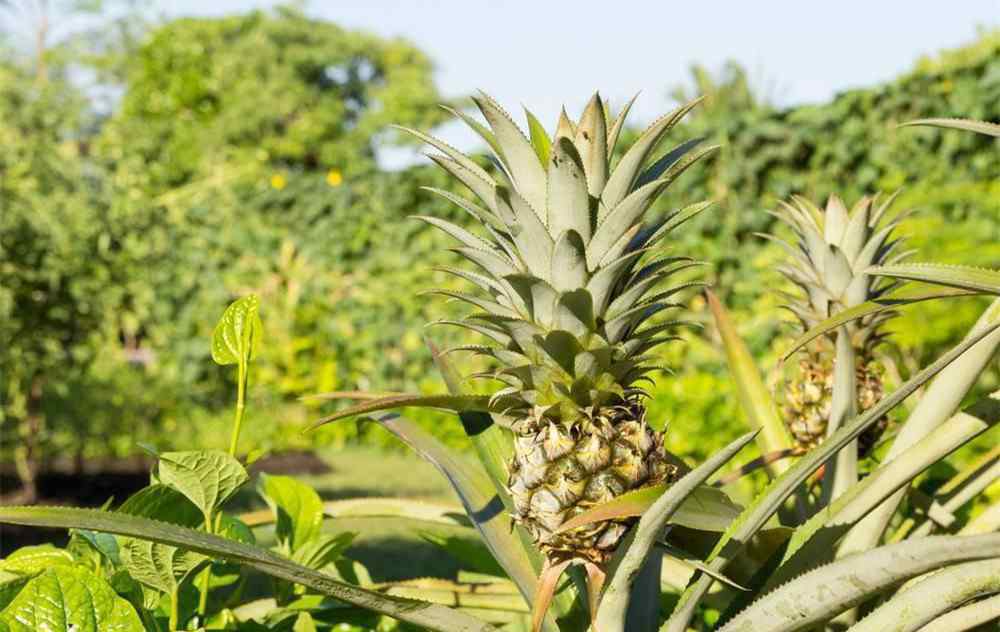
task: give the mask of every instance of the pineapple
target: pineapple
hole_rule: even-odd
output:
[[[430,189],[467,211],[479,225],[478,234],[437,218],[420,217],[458,240],[455,250],[479,269],[443,268],[471,283],[478,292],[435,291],[470,304],[475,310],[462,321],[441,321],[481,333],[492,344],[462,348],[490,357],[494,370],[479,375],[500,383],[490,399],[496,419],[515,434],[508,483],[515,517],[545,554],[550,567],[570,563],[603,566],[622,538],[629,523],[613,520],[558,533],[560,525],[592,506],[640,487],[673,481],[677,471],[664,448],[663,436],[648,425],[640,385],[655,368],[650,351],[670,338],[675,324],[652,319],[655,315],[678,307],[670,297],[691,283],[664,288],[665,279],[698,263],[687,257],[662,255],[664,241],[670,231],[709,206],[704,202],[652,219],[643,216],[666,187],[696,160],[715,148],[697,148],[699,141],[689,141],[654,158],[662,138],[697,102],[688,103],[654,122],[611,168],[611,158],[631,102],[610,122],[600,96],[595,94],[576,123],[563,112],[552,138],[528,111],[530,141],[505,112],[486,94],[473,98],[489,128],[462,112],[454,111],[493,148],[496,168],[492,174],[444,142],[415,130],[405,130],[442,152],[430,158],[474,193],[475,201],[442,190]]]
[[[841,311],[882,295],[897,285],[863,274],[868,267],[897,261],[908,253],[893,255],[901,240],[890,240],[901,216],[885,222],[886,212],[892,201],[891,197],[879,205],[878,198],[863,197],[850,211],[837,196],[831,196],[823,210],[804,199],[796,198],[793,204],[784,204],[777,216],[794,229],[797,247],[778,240],[790,254],[790,262],[779,270],[803,291],[798,295],[787,295],[788,307],[798,318],[803,332]],[[784,419],[799,451],[811,449],[826,437],[831,410],[834,375],[834,348],[831,338],[820,338],[808,346],[786,391],[783,404]],[[874,350],[884,339],[880,326],[895,314],[886,311],[846,325],[856,352],[857,409],[862,412],[878,403],[883,394],[883,369]],[[888,418],[883,418],[858,438],[859,456],[867,456],[887,426]]]

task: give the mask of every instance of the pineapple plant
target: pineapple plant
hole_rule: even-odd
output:
[[[771,236],[765,236],[781,243],[789,254],[789,261],[778,270],[798,287],[799,293],[785,293],[786,306],[796,317],[802,333],[844,310],[881,296],[895,287],[896,283],[864,274],[870,266],[896,262],[908,253],[896,253],[901,240],[892,238],[900,219],[898,215],[890,220],[885,216],[893,198],[863,197],[849,210],[838,196],[831,196],[823,209],[800,197],[785,205],[775,215],[794,230],[795,246]],[[827,436],[833,401],[835,352],[832,333],[811,342],[802,354],[783,395],[783,417],[797,451],[809,451]],[[855,375],[857,410],[862,412],[871,408],[882,398],[885,369],[876,353],[876,348],[886,340],[881,328],[895,313],[884,311],[849,323],[846,327],[855,351]],[[883,416],[858,439],[859,456],[866,456],[874,447],[887,426],[888,418]]]
[[[434,217],[420,217],[457,239],[456,251],[479,269],[442,269],[472,283],[479,293],[437,292],[470,303],[475,310],[462,321],[444,321],[480,333],[492,344],[464,347],[491,358],[495,369],[478,375],[500,384],[490,397],[490,408],[514,436],[507,481],[515,521],[524,527],[552,565],[569,561],[602,566],[625,534],[627,522],[613,519],[560,533],[559,526],[588,508],[640,487],[672,481],[678,471],[664,449],[663,436],[647,423],[641,384],[655,367],[651,350],[669,339],[676,323],[654,321],[653,316],[678,307],[670,298],[692,283],[664,285],[671,276],[698,263],[686,256],[664,256],[664,242],[671,230],[709,206],[699,203],[652,220],[644,214],[677,176],[713,148],[698,148],[699,141],[688,141],[654,159],[657,147],[669,131],[698,101],[688,103],[655,121],[611,168],[612,158],[630,103],[611,121],[601,97],[595,93],[578,121],[571,121],[564,111],[551,138],[528,111],[529,140],[504,110],[485,94],[474,99],[490,129],[456,111],[494,150],[497,168],[493,175],[445,143],[415,130],[406,130],[443,153],[430,157],[476,196],[476,203],[442,190],[431,190],[463,208],[480,224],[481,236]]]

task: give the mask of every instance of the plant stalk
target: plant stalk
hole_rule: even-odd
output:
[[[245,393],[248,380],[248,372],[247,367],[248,361],[245,357],[239,364],[238,373],[238,385],[237,402],[233,428],[229,450],[229,455],[235,457],[245,409]]]
[[[168,628],[170,632],[174,632],[178,630],[179,620],[179,591],[177,586],[174,586],[170,594],[170,602],[171,600],[169,619]]]

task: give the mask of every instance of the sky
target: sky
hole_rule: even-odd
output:
[[[521,103],[531,108],[547,126],[553,126],[562,104],[576,116],[596,88],[616,108],[638,91],[641,95],[632,111],[635,121],[648,122],[670,107],[669,89],[689,80],[691,63],[697,62],[716,70],[728,59],[736,59],[749,69],[757,86],[779,105],[823,102],[842,90],[884,82],[911,68],[919,57],[971,41],[979,28],[1000,28],[1000,0],[868,0],[808,1],[729,0],[659,1],[618,0],[599,2],[592,0],[314,0],[304,3],[308,14],[383,36],[403,36],[416,44],[435,61],[437,86],[447,96],[460,96],[483,88],[511,112],[519,112]],[[216,15],[268,8],[276,3],[259,0],[160,0],[167,16]],[[444,129],[442,135],[466,150],[476,146],[477,140],[456,126]]]

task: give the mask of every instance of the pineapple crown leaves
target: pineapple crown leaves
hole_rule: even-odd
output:
[[[910,253],[896,253],[903,239],[893,237],[897,227],[908,214],[903,212],[888,219],[887,212],[896,195],[892,194],[883,200],[879,195],[862,198],[849,209],[838,196],[831,196],[823,209],[806,199],[795,196],[790,203],[781,203],[780,209],[772,214],[792,229],[795,238],[794,245],[773,235],[761,235],[785,249],[790,258],[777,269],[800,289],[799,294],[789,296],[785,308],[792,312],[806,330],[840,312],[879,298],[898,287],[898,281],[868,275],[869,269],[898,261]],[[858,347],[871,346],[880,339],[876,329],[893,315],[885,311],[849,327]]]
[[[464,320],[443,322],[482,333],[496,346],[474,347],[510,368],[542,365],[548,371],[507,371],[533,394],[556,393],[582,408],[629,394],[631,382],[648,372],[643,364],[650,350],[671,337],[641,336],[642,343],[631,343],[644,323],[661,311],[677,307],[665,299],[697,284],[685,282],[664,286],[668,278],[692,266],[671,264],[687,260],[676,258],[648,261],[668,233],[707,208],[709,203],[694,204],[661,218],[647,219],[646,214],[671,182],[715,147],[701,147],[702,139],[689,140],[656,157],[661,140],[700,100],[689,102],[653,122],[612,166],[612,158],[631,100],[613,121],[599,93],[592,96],[578,122],[563,113],[551,137],[527,109],[527,135],[491,97],[481,93],[472,99],[487,124],[457,110],[450,110],[472,128],[492,150],[497,168],[492,173],[448,144],[420,131],[400,128],[439,151],[429,157],[469,189],[476,202],[439,189],[428,189],[463,208],[481,226],[479,231],[431,217],[417,217],[459,242],[453,250],[474,264],[475,273],[445,266],[441,270],[472,283],[475,292],[431,291],[471,304],[478,312]],[[557,402],[542,398],[552,411],[563,410]]]

